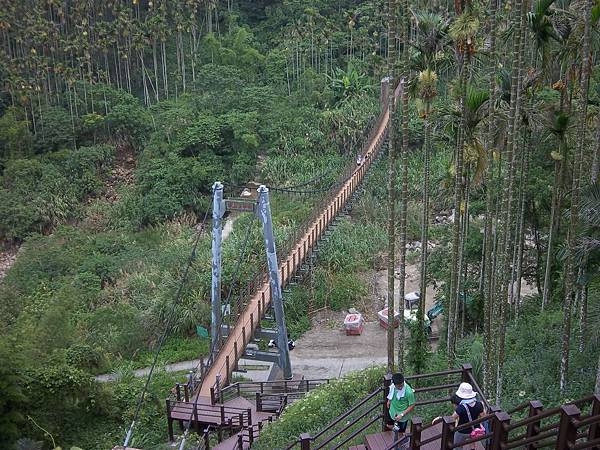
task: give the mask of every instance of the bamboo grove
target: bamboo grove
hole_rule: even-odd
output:
[[[409,88],[423,122],[420,132],[422,153],[421,302],[417,315],[422,322],[428,279],[428,231],[431,220],[429,166],[432,135],[432,105],[440,87],[453,98],[449,146],[453,146],[452,183],[454,217],[448,275],[445,286],[446,328],[445,338],[448,366],[454,366],[457,339],[465,334],[465,313],[469,292],[479,296],[483,311],[480,329],[484,337],[484,390],[499,403],[502,398],[507,322],[518,317],[524,301],[521,290],[525,270],[538,290],[537,306],[542,312],[551,300],[562,303],[562,347],[558,375],[561,394],[567,388],[572,340],[577,339],[580,352],[589,340],[589,331],[598,327],[598,311],[588,309],[589,274],[598,270],[597,210],[600,121],[597,71],[599,4],[588,1],[521,0],[478,2],[470,0],[455,0],[453,5],[389,2],[388,32],[391,40],[396,39],[401,58],[391,46],[388,51],[389,73]],[[404,276],[405,246],[407,159],[400,158],[400,208],[398,218],[394,218],[397,192],[396,153],[406,153],[409,113],[404,97],[396,104],[392,134],[388,190],[390,215],[388,271],[395,267],[394,250],[399,253],[400,300],[404,298]],[[532,192],[532,166],[545,157],[554,165],[550,219],[546,230],[526,216],[536,207]],[[471,202],[476,199],[482,234],[479,264],[469,268],[465,258],[467,236],[472,225]],[[421,368],[428,349],[422,325],[412,330],[412,365]],[[404,330],[400,328],[398,367],[404,367]],[[526,261],[525,246],[535,247],[536,258],[531,265]],[[557,148],[541,156],[540,152],[550,139]],[[394,293],[394,278],[389,274],[388,288]],[[448,120],[441,111],[433,115],[437,120]],[[400,232],[399,249],[395,249],[396,229]],[[388,349],[393,348],[393,332],[389,332]],[[395,369],[393,358],[388,357],[388,370]],[[552,103],[547,92],[553,92],[558,101]],[[403,30],[405,18],[411,30]],[[596,378],[600,384],[600,360]],[[388,293],[388,304],[393,304],[393,296]],[[433,127],[444,133],[442,124]]]

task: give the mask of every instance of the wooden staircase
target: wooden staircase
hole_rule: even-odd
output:
[[[212,389],[209,397],[194,394],[190,385],[177,385],[175,390],[176,398],[167,400],[167,413],[169,437],[171,441],[175,440],[173,423],[178,423],[182,431],[189,423],[189,428],[203,437],[202,450],[210,449],[210,435],[217,434],[220,438],[224,433],[227,437],[212,448],[224,450],[248,449],[259,436],[264,424],[275,421],[286,407],[320,385],[328,383],[330,379],[299,379],[290,381],[246,382],[238,382],[216,391]]]
[[[600,394],[592,395],[555,408],[545,409],[540,401],[529,401],[507,411],[489,404],[474,377],[470,365],[466,364],[460,369],[406,377],[407,382],[413,387],[417,401],[414,415],[411,421],[410,440],[399,447],[404,450],[450,450],[454,448],[454,434],[487,421],[490,431],[481,437],[463,443],[462,448],[471,448],[469,444],[473,444],[477,450],[496,450],[552,448],[558,450],[600,450]],[[353,406],[314,435],[304,433],[284,450],[334,450],[338,449],[371,450],[394,450],[398,444],[393,441],[393,432],[375,430],[384,428],[383,419],[387,417],[386,400],[390,379],[386,377],[382,386]],[[449,414],[452,408],[448,394],[457,388],[461,381],[470,383],[487,410],[487,414],[471,422],[457,427],[451,416],[444,416],[437,423],[425,425],[419,416],[427,405],[444,404]]]

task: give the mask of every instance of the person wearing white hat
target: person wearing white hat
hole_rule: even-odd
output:
[[[477,420],[484,411],[483,404],[477,400],[477,393],[473,391],[471,384],[464,382],[459,385],[456,395],[460,401],[455,410],[452,416],[455,420],[458,420],[457,427],[470,422]],[[460,444],[471,438],[472,434],[478,432],[483,428],[479,427],[471,426],[457,431],[454,435],[454,444]],[[455,450],[463,450],[463,447],[455,447]],[[474,444],[470,444],[470,449],[475,449]]]

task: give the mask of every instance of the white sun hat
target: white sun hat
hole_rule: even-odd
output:
[[[459,385],[458,391],[457,389],[456,394],[456,395],[462,399],[471,399],[476,397],[477,393],[473,391],[471,384],[464,382]]]

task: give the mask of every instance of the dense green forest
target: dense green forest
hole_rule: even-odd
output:
[[[325,0],[246,1],[145,0],[93,2],[1,0],[0,7],[0,233],[3,254],[17,256],[0,282],[0,449],[61,448],[106,449],[122,442],[144,383],[132,370],[150,365],[156,344],[167,323],[171,326],[158,360],[162,364],[207,356],[209,341],[196,335],[196,326],[210,327],[210,194],[213,181],[222,181],[233,196],[249,181],[282,187],[308,184],[305,195],[271,192],[276,238],[282,247],[358,154],[380,109],[380,81],[387,76],[405,88],[394,109],[389,152],[373,167],[361,199],[324,246],[309,285],[294,286],[285,305],[290,335],[295,339],[311,327],[306,308],[346,310],[366,295],[365,271],[399,267],[401,280],[407,261],[419,261],[422,299],[430,285],[437,284],[445,311],[441,344],[433,354],[420,325],[388,336],[399,343],[400,354],[390,353],[388,367],[419,373],[472,361],[489,398],[513,406],[534,395],[551,404],[600,390],[600,215],[600,74],[598,66],[600,3],[596,0],[458,0],[454,2]],[[239,297],[264,253],[258,221],[240,215],[224,244],[223,291]],[[164,397],[186,374],[157,372],[150,382],[132,444],[143,449],[165,448]],[[273,449],[292,434],[318,425],[299,422],[293,410],[287,426],[276,424],[259,445]],[[191,268],[179,302],[173,303],[191,253]],[[114,383],[97,383],[93,376],[114,371],[120,378]],[[388,290],[404,298],[404,284],[389,276]],[[377,375],[369,371],[362,382],[366,393]],[[437,215],[452,210],[453,221],[438,223]],[[423,251],[407,251],[409,243],[418,241]],[[521,295],[521,284],[531,286],[531,294]],[[242,248],[246,250],[239,266],[234,264]]]

